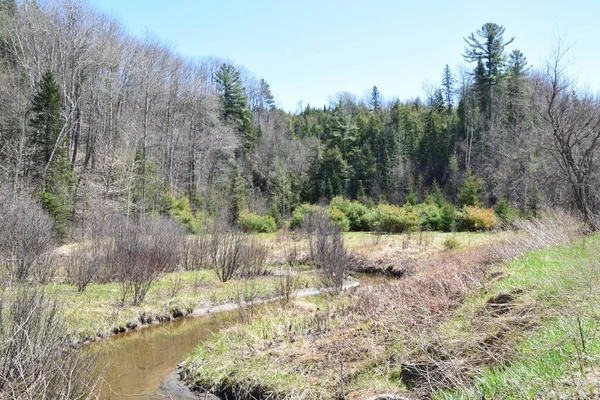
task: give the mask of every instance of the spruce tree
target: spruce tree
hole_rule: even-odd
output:
[[[453,95],[454,85],[454,79],[452,75],[451,71],[448,65],[446,64],[443,75],[442,83],[444,99],[446,108],[448,112],[451,112],[454,105]]]
[[[236,130],[242,139],[244,151],[249,151],[254,147],[255,143],[254,129],[250,111],[247,104],[247,100],[242,83],[240,73],[235,66],[228,64],[222,64],[215,74],[215,79],[220,96],[221,102],[221,116],[222,120],[232,125]]]
[[[47,71],[43,76],[38,91],[34,96],[31,109],[33,116],[30,122],[32,130],[29,140],[29,145],[31,149],[30,174],[32,182],[37,189],[43,206],[50,214],[54,220],[56,230],[62,238],[66,237],[68,230],[70,203],[70,190],[73,183],[73,176],[68,155],[68,147],[66,137],[63,133],[64,120],[61,114],[61,98],[58,86],[51,72]]]

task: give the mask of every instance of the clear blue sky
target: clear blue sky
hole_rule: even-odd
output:
[[[386,98],[398,97],[404,99],[423,95],[423,82],[439,83],[445,63],[457,73],[464,45],[463,38],[479,28],[484,22],[495,22],[506,27],[506,37],[515,36],[515,41],[509,48],[520,48],[533,66],[539,66],[549,54],[557,31],[567,34],[567,41],[574,45],[569,56],[575,61],[572,72],[593,91],[600,89],[600,22],[600,2],[591,0],[450,1],[446,0],[414,1],[384,0],[359,1],[349,0],[210,0],[89,0],[94,6],[121,21],[132,35],[143,36],[147,30],[172,45],[179,53],[193,57],[215,56],[227,59],[244,66],[270,83],[278,105],[287,110],[295,110],[299,100],[317,107],[327,103],[329,96],[341,91],[348,91],[361,96],[376,84]]]

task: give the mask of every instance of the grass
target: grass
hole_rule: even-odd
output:
[[[54,283],[47,285],[46,290],[57,297],[64,306],[67,319],[80,338],[89,339],[109,334],[115,330],[122,330],[139,322],[141,316],[151,316],[155,319],[160,316],[170,316],[176,310],[185,312],[195,308],[219,305],[238,301],[240,293],[262,299],[273,298],[276,294],[279,278],[272,276],[264,276],[249,280],[235,279],[225,283],[219,282],[213,270],[187,271],[164,274],[153,284],[142,305],[138,307],[120,303],[118,283],[98,284],[90,284],[83,293],[79,293],[74,286],[62,283]],[[369,257],[385,257],[389,254],[408,254],[412,257],[419,257],[442,250],[444,240],[452,234],[428,232],[399,235],[377,235],[365,232],[344,233],[344,239],[351,252]],[[262,240],[271,246],[272,257],[271,264],[266,270],[273,271],[279,268],[275,264],[284,260],[286,251],[295,246],[306,255],[308,246],[305,240],[291,234],[268,233],[254,235],[257,239]],[[304,264],[296,266],[299,288],[319,286],[318,274],[311,265]],[[500,238],[505,234],[481,233],[458,233],[457,235],[466,246],[477,246]],[[65,255],[73,245],[67,245],[56,251]],[[374,279],[364,277],[365,282],[374,283]]]
[[[241,293],[247,298],[251,296],[257,299],[267,299],[277,296],[278,277],[268,276],[246,279],[236,279],[223,283],[219,282],[213,270],[202,270],[167,273],[162,275],[152,286],[141,306],[135,306],[120,303],[119,294],[119,287],[118,283],[91,284],[80,294],[73,285],[56,283],[46,286],[46,291],[56,297],[64,307],[66,318],[80,338],[91,338],[97,335],[109,334],[115,328],[126,328],[128,323],[138,323],[141,315],[152,315],[156,321],[157,316],[170,316],[177,310],[187,313],[193,309],[237,302]],[[319,282],[313,269],[297,271],[299,287],[313,287]]]
[[[496,284],[490,291],[470,298],[452,321],[438,330],[443,340],[455,337],[478,338],[484,334],[495,335],[504,330],[503,352],[508,353],[495,362],[480,364],[473,375],[456,390],[437,393],[435,399],[469,399],[492,398],[515,399],[554,398],[592,398],[600,393],[596,371],[600,365],[600,339],[598,335],[600,316],[600,253],[600,236],[595,236],[578,243],[534,252],[505,268],[502,272],[508,274],[507,278]],[[499,321],[489,321],[478,324],[472,322],[485,306],[487,300],[491,295],[521,291],[515,302],[515,308]],[[522,310],[529,310],[526,317],[528,329],[521,329],[510,324]],[[476,352],[472,340],[464,339],[462,356],[472,358]]]
[[[590,279],[576,279],[569,267],[572,261],[591,254],[600,244],[600,238],[589,239],[585,246],[579,244],[536,251],[496,268],[491,265],[512,260],[525,252],[562,243],[573,235],[574,230],[555,220],[547,226],[530,225],[530,234],[503,236],[504,242],[484,239],[481,246],[469,245],[457,250],[437,250],[402,279],[372,287],[361,287],[354,294],[320,298],[325,304],[310,307],[293,304],[285,309],[263,314],[247,324],[238,324],[199,346],[184,363],[187,382],[200,388],[228,394],[238,398],[284,398],[361,399],[380,393],[423,394],[451,384],[470,382],[467,378],[497,361],[513,359],[518,344],[551,316],[543,311],[564,301],[566,295],[581,291],[580,284]],[[496,318],[490,314],[500,312],[489,304],[490,298],[502,295],[517,299],[508,312]],[[438,368],[415,381],[408,377],[409,366],[421,364]],[[441,248],[449,235],[435,237]],[[461,243],[468,244],[470,235],[459,238]],[[427,377],[437,381],[423,387]],[[392,239],[402,244],[405,234]],[[381,240],[371,242],[370,246],[381,246]],[[450,392],[436,394],[452,396]],[[540,317],[530,319],[532,314]]]

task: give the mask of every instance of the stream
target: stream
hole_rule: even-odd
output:
[[[177,380],[176,368],[200,343],[210,338],[212,334],[231,325],[240,319],[235,304],[227,304],[195,311],[190,316],[129,331],[89,344],[89,350],[98,352],[96,364],[105,368],[102,374],[104,378],[100,390],[100,399],[123,399],[127,398],[146,399],[187,399],[195,397]],[[297,292],[297,298],[313,296],[323,292],[317,289],[303,289]],[[352,282],[344,286],[344,290],[359,286],[359,282]],[[254,302],[258,306],[273,301],[272,299]]]
[[[197,317],[187,317],[146,327],[144,329],[128,331],[90,344],[90,349],[98,352],[97,365],[106,365],[100,391],[100,399],[121,399],[134,397],[138,399],[178,399],[191,398],[190,393],[179,383],[175,369],[201,342],[209,338],[212,334],[229,325],[239,317],[234,313],[220,313]]]

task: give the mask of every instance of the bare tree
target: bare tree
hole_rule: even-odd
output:
[[[564,39],[559,37],[552,57],[547,63],[544,71],[537,76],[534,106],[541,121],[539,130],[546,140],[545,144],[560,168],[560,174],[565,183],[570,187],[575,206],[588,226],[595,231],[599,228],[595,216],[599,208],[597,173],[596,159],[600,149],[600,99],[595,95],[578,89],[574,83],[567,75],[568,62],[565,58],[568,50],[564,45]]]
[[[308,214],[305,226],[308,238],[311,259],[319,271],[323,286],[336,292],[341,291],[348,271],[350,269],[352,260],[345,248],[341,231],[338,227],[332,224],[323,210]]]
[[[34,203],[25,195],[0,196],[0,249],[0,263],[6,267],[11,281],[22,281],[28,278],[35,270],[37,278],[45,282],[53,273],[52,267],[51,252],[54,242],[52,224],[51,220],[38,205]],[[11,192],[2,190],[2,194]]]
[[[249,255],[247,237],[240,233],[233,231],[224,223],[215,222],[211,236],[210,251],[210,258],[213,269],[221,282],[226,282],[232,278],[249,264]]]
[[[123,302],[130,297],[133,305],[139,305],[143,301],[151,286],[161,273],[174,270],[178,264],[181,253],[181,245],[184,239],[184,234],[180,226],[176,222],[164,219],[158,219],[137,223],[124,220],[116,231],[109,257],[117,267],[117,278],[120,284],[120,295]]]
[[[0,299],[0,391],[3,399],[80,399],[89,398],[97,380],[93,371],[93,359],[88,352],[84,352],[72,345],[72,339],[68,333],[68,328],[61,316],[61,312],[56,303],[48,299],[41,289],[19,287],[4,291]]]

